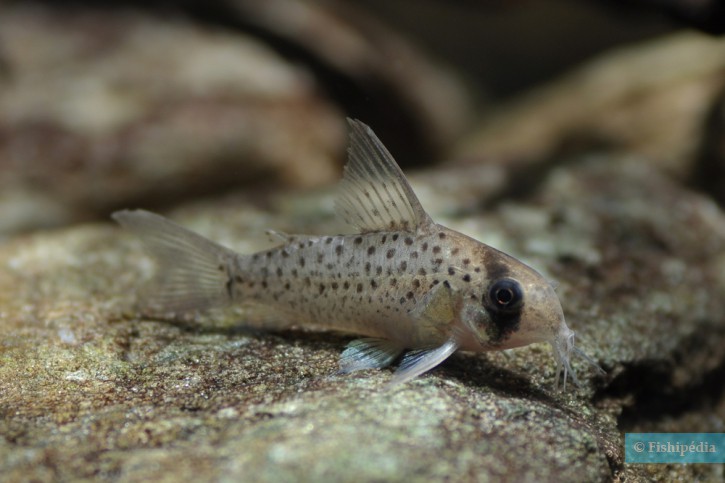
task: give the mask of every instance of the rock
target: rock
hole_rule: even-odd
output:
[[[378,132],[404,148],[410,159],[428,161],[459,132],[466,114],[466,94],[456,79],[372,18],[354,10],[297,1],[277,0],[263,3],[238,1],[229,12],[219,12],[213,21],[189,4],[189,16],[205,20],[194,23],[178,13],[159,15],[133,8],[98,9],[89,5],[70,8],[48,5],[12,4],[0,6],[0,214],[7,213],[0,225],[0,235],[96,219],[115,209],[130,206],[171,206],[181,200],[231,191],[238,186],[306,188],[328,184],[338,177],[345,150],[347,112],[379,126]]]
[[[343,0],[320,2],[312,0],[268,0],[262,3],[254,0],[232,0],[223,14],[226,22],[244,27],[248,25],[271,44],[291,57],[302,60],[315,71],[328,92],[352,115],[372,126],[390,149],[400,154],[401,164],[426,164],[440,160],[440,153],[460,137],[462,130],[467,128],[472,101],[455,73],[441,62],[437,62],[425,55],[408,39],[398,33],[396,24],[387,24],[356,3]]]
[[[482,158],[518,169],[527,169],[566,157],[603,149],[633,154],[657,165],[678,178],[686,178],[692,175],[703,143],[703,124],[725,83],[722,73],[725,68],[725,40],[690,33],[672,35],[634,47],[628,46],[594,59],[567,75],[514,100],[486,118],[473,135],[460,146],[458,159],[470,162]]]
[[[700,400],[722,401],[722,389],[710,387],[725,367],[725,328],[721,316],[725,303],[725,217],[712,202],[679,187],[637,157],[619,159],[604,155],[552,170],[529,196],[500,202],[486,214],[454,209],[438,220],[524,259],[557,281],[570,326],[578,333],[578,345],[603,365],[608,375],[595,376],[581,359],[573,361],[584,386],[566,393],[552,391],[555,364],[547,346],[536,345],[501,354],[457,355],[436,370],[391,392],[384,389],[391,371],[369,371],[349,376],[335,376],[338,355],[350,337],[295,329],[267,333],[245,328],[246,313],[233,309],[194,320],[158,320],[138,315],[132,305],[154,269],[138,242],[109,225],[88,225],[18,237],[0,246],[0,472],[9,480],[75,480],[85,478],[131,480],[167,479],[284,481],[291,480],[400,481],[415,476],[429,480],[575,481],[640,480],[669,477],[717,479],[718,464],[706,468],[623,465],[622,432],[629,429],[669,427],[687,410],[696,411]],[[329,192],[308,195],[300,205],[296,194],[273,192],[261,199],[245,194],[185,206],[170,215],[180,222],[244,253],[264,248],[264,229],[326,233],[341,228],[331,216]],[[438,206],[446,196],[420,175],[416,184],[425,206]],[[723,424],[723,411],[711,411],[711,417]],[[663,401],[680,401],[678,411]],[[471,173],[460,169],[461,182]]]
[[[336,179],[345,144],[345,119],[328,100],[318,94],[318,84],[305,68],[289,64],[270,48],[249,35],[196,26],[178,17],[160,19],[132,11],[61,9],[36,6],[1,6],[0,39],[7,69],[0,91],[0,161],[3,166],[0,184],[6,207],[42,205],[49,199],[54,201],[59,214],[51,219],[40,209],[15,225],[16,231],[104,215],[112,208],[137,204],[152,205],[225,190],[250,181],[309,187]]]
[[[725,87],[719,94],[705,120],[703,142],[697,159],[698,163],[695,167],[692,178],[694,184],[714,198],[721,206],[725,206]]]

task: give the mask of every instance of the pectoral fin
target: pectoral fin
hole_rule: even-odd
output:
[[[370,338],[365,338],[351,341],[341,355],[338,374],[345,374],[360,370],[371,369],[379,369],[389,366],[403,351],[403,349],[391,341],[382,339]]]
[[[410,314],[424,326],[444,328],[451,321],[455,318],[456,301],[454,292],[448,282],[444,282],[433,287],[417,304]]]
[[[454,339],[450,339],[441,346],[434,348],[419,349],[406,353],[389,386],[395,386],[410,380],[435,367],[441,363],[456,351],[459,346]]]

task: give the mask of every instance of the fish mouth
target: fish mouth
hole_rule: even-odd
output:
[[[559,389],[560,380],[563,381],[562,390],[566,391],[567,380],[569,376],[577,387],[581,385],[575,373],[570,364],[570,357],[575,346],[574,344],[575,332],[568,328],[563,322],[559,332],[556,338],[550,341],[557,364],[555,381],[554,386],[555,391]]]
[[[571,354],[575,353],[582,357],[602,375],[607,374],[592,358],[575,346],[575,332],[568,328],[568,327],[563,321],[557,337],[550,341],[557,363],[556,376],[554,385],[554,389],[558,391],[560,380],[562,381],[562,391],[566,391],[567,379],[570,377],[575,386],[580,387],[580,382],[570,364]]]

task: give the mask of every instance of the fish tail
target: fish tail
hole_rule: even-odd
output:
[[[184,228],[161,216],[144,210],[123,210],[112,213],[112,218],[125,228],[137,234],[158,265],[156,283],[145,298],[149,308],[177,313],[203,310],[228,304],[233,299],[233,281],[232,276],[236,255],[233,251],[215,243],[200,235]]]

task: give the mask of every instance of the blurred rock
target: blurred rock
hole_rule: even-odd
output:
[[[416,165],[438,161],[441,151],[457,139],[469,120],[471,100],[451,70],[421,54],[410,41],[397,32],[397,25],[387,25],[356,3],[345,0],[320,1],[316,0],[229,0],[227,10],[222,10],[227,23],[252,30],[289,57],[302,60],[316,72],[327,93],[334,97],[350,114],[375,127],[376,132],[391,150],[398,153],[402,165]]]
[[[326,183],[337,177],[337,163],[344,151],[345,128],[342,114],[317,93],[318,85],[304,68],[291,65],[257,40],[242,34],[201,28],[179,18],[157,18],[128,11],[94,11],[5,5],[0,14],[0,42],[9,70],[0,88],[0,191],[18,193],[19,198],[3,197],[3,211],[10,211],[20,202],[23,207],[53,199],[61,215],[51,219],[39,210],[14,227],[4,226],[5,231],[51,225],[101,214],[121,205],[168,203],[180,198],[223,190],[254,180],[278,181],[287,185],[307,187]]]
[[[704,138],[698,157],[698,162],[693,174],[693,181],[695,185],[707,192],[724,207],[725,205],[725,88],[718,96],[706,118],[703,128]]]
[[[639,4],[647,6],[655,10],[664,11],[688,26],[693,27],[714,34],[721,34],[725,33],[725,4],[719,0],[699,0],[695,1],[689,0],[637,0],[631,4]],[[613,4],[616,8],[620,8],[628,4],[618,0],[604,0],[604,2]]]
[[[725,40],[688,33],[671,36],[634,47],[623,48],[592,61],[563,78],[518,99],[484,119],[483,124],[459,150],[459,158],[470,161],[482,158],[518,167],[534,165],[601,148],[626,152],[658,165],[675,176],[685,178],[691,176],[703,141],[703,124],[725,82]]]
[[[271,334],[246,331],[247,313],[234,309],[187,322],[152,320],[136,315],[130,305],[154,271],[139,242],[110,226],[82,226],[53,233],[19,237],[0,247],[0,445],[0,471],[8,480],[149,479],[286,481],[291,480],[408,481],[412,475],[425,480],[574,481],[691,479],[717,479],[720,465],[628,466],[623,464],[622,432],[646,420],[651,428],[665,427],[684,413],[691,415],[723,403],[723,386],[712,387],[725,366],[725,296],[725,217],[713,203],[677,186],[638,158],[590,157],[543,175],[539,192],[517,201],[503,201],[490,213],[470,213],[467,195],[451,200],[422,175],[415,181],[425,206],[439,206],[447,197],[451,213],[468,213],[437,219],[523,259],[560,283],[558,290],[579,346],[608,369],[605,377],[593,376],[581,359],[573,361],[584,387],[564,394],[552,391],[555,364],[547,346],[535,345],[505,354],[457,355],[434,371],[390,393],[383,390],[391,371],[368,371],[350,376],[334,376],[338,355],[349,338],[333,334],[290,330]],[[187,206],[170,215],[180,222],[244,253],[262,249],[265,229],[314,233],[336,232],[340,225],[331,215],[329,191],[304,198],[283,192],[267,194],[262,206],[249,193]],[[462,168],[457,175],[462,185],[472,174]],[[707,410],[709,416],[723,425],[721,412]]]
[[[103,9],[81,2],[72,7],[20,3],[0,6],[0,213],[8,213],[0,226],[0,234],[58,225],[105,216],[114,209],[127,206],[168,206],[183,199],[204,196],[251,184],[258,188],[275,184],[295,188],[324,185],[337,177],[344,155],[346,134],[345,111],[377,125],[380,134],[403,147],[401,159],[430,160],[461,129],[466,105],[460,85],[448,74],[434,66],[399,37],[360,12],[331,3],[278,0],[263,3],[239,1],[211,19],[188,5],[186,14],[117,8]],[[228,4],[220,1],[199,9]]]

